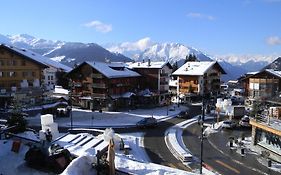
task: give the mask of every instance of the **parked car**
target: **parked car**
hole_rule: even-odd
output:
[[[249,116],[245,116],[239,121],[239,125],[243,127],[251,127],[250,123],[250,119]]]
[[[179,118],[189,118],[189,114],[188,110],[184,111],[181,111],[178,115]]]
[[[234,120],[226,120],[224,121],[223,122],[222,127],[225,128],[231,129],[236,127],[237,124],[236,123]]]
[[[148,117],[150,118],[145,118],[141,120],[136,123],[136,126],[140,128],[152,127],[156,127],[157,125],[157,120],[153,117]]]

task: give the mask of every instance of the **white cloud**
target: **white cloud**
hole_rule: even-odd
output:
[[[124,42],[120,44],[111,46],[112,47],[106,48],[109,50],[113,52],[123,53],[129,51],[143,51],[154,44],[149,37],[144,37],[146,38],[143,38],[137,41],[133,42]]]
[[[112,31],[112,25],[110,24],[106,24],[101,22],[97,20],[93,21],[92,21],[88,23],[84,24],[84,26],[91,28],[95,28],[96,30],[96,31],[104,33],[108,33],[108,32]]]
[[[215,17],[213,16],[200,13],[191,12],[187,14],[187,17],[191,18],[204,19],[211,20],[209,21],[215,20]]]
[[[266,43],[270,45],[280,45],[281,43],[281,38],[277,36],[271,36],[266,39]]]

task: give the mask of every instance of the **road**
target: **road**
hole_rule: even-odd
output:
[[[229,130],[224,130],[226,131],[219,132],[215,134],[211,134],[208,138],[204,140],[203,159],[204,163],[205,163],[210,167],[221,174],[233,175],[242,174],[253,174],[257,175],[262,174],[271,174],[273,175],[278,173],[271,171],[266,167],[258,163],[255,156],[250,154],[245,156],[241,156],[240,154],[236,153],[236,150],[230,150],[226,145],[230,136],[234,136],[236,137],[241,136],[242,133],[246,133],[245,137],[250,135],[250,131],[233,130],[235,131]],[[183,132],[183,140],[185,144],[189,149],[193,155],[199,158],[200,156],[200,142],[199,138],[200,132],[200,128],[198,124],[194,124],[189,127]]]
[[[149,156],[152,162],[184,170],[188,171],[192,171],[189,168],[182,164],[182,162],[175,158],[172,154],[167,147],[164,139],[165,135],[164,135],[166,130],[170,127],[178,123],[182,122],[187,119],[178,118],[174,118],[163,122],[161,122],[157,128],[148,130],[145,131],[144,140],[144,145]],[[190,111],[192,111],[192,114],[188,117],[192,117],[199,114],[200,112],[201,107],[199,106],[194,106],[190,107]]]

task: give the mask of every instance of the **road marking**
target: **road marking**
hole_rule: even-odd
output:
[[[240,174],[240,171],[223,162],[219,160],[214,161],[225,167],[233,171],[238,174]]]

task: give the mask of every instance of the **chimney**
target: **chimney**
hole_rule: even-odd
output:
[[[148,66],[151,66],[151,61],[152,60],[148,59]]]

